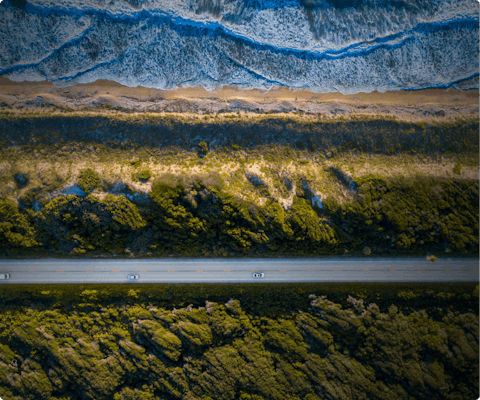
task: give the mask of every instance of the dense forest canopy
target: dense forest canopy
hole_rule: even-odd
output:
[[[151,256],[180,255],[217,256],[266,255],[313,255],[359,253],[367,246],[373,254],[395,254],[437,252],[451,252],[474,255],[478,254],[478,231],[479,199],[478,182],[420,178],[413,180],[400,179],[386,180],[372,175],[364,177],[356,182],[358,192],[352,201],[339,205],[335,199],[328,197],[324,200],[321,208],[312,201],[312,194],[301,187],[297,190],[291,207],[286,210],[271,198],[262,207],[246,201],[224,189],[221,176],[213,172],[204,176],[164,174],[156,179],[148,198],[130,200],[126,195],[87,196],[67,195],[52,198],[37,212],[21,201],[20,208],[10,200],[0,199],[0,246],[2,253],[11,256],[39,253],[65,255],[97,254]],[[80,178],[89,180],[88,185],[99,184],[99,179],[87,170]]]
[[[317,295],[306,295],[315,284],[217,285],[23,285],[6,287],[0,293],[0,395],[4,400],[71,399],[227,400],[412,399],[473,399],[478,397],[478,286],[473,283],[458,284],[316,284]],[[198,305],[175,307],[190,300]],[[228,294],[237,293],[242,300],[231,297],[227,302]]]

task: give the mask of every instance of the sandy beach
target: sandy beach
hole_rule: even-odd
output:
[[[350,115],[387,115],[406,120],[470,117],[479,116],[479,90],[460,91],[453,89],[431,89],[411,91],[361,93],[353,95],[344,95],[340,93],[329,93],[321,94],[303,90],[293,90],[286,88],[273,89],[269,91],[255,90],[241,90],[235,87],[225,87],[219,90],[210,92],[202,88],[182,88],[169,91],[165,91],[142,87],[130,88],[111,81],[100,80],[90,84],[77,85],[66,88],[57,88],[50,82],[14,82],[0,76],[0,107],[17,112],[29,112],[55,109],[60,110],[89,111],[98,110],[114,110],[126,112],[165,112],[209,114],[216,113],[276,113],[321,114],[327,116]]]

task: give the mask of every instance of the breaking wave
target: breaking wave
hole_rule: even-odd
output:
[[[474,0],[274,0],[82,0],[5,0],[0,6],[0,74],[14,81],[50,81],[60,87],[106,79],[132,87],[141,86],[166,90],[181,87],[202,86],[211,91],[226,85],[237,85],[243,88],[269,89],[278,86],[322,92],[351,93],[392,90],[454,87],[459,89],[478,88],[479,54],[479,4]]]

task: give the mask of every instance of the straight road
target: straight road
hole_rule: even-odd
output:
[[[156,259],[134,260],[99,260],[95,259],[81,260],[42,259],[36,260],[0,260],[0,272],[10,273],[10,280],[0,282],[0,284],[33,283],[126,283],[128,274],[138,274],[140,278],[138,282],[158,283],[163,282],[175,283],[198,282],[314,282],[329,281],[396,282],[421,281],[425,282],[440,281],[479,281],[479,259],[455,259],[451,258],[439,259],[433,263],[423,258],[337,258],[293,259],[284,258],[278,259]],[[265,278],[253,278],[253,272],[264,272]]]

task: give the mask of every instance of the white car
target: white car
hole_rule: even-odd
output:
[[[128,275],[128,280],[137,280],[139,279],[139,275]]]
[[[253,273],[253,278],[262,278],[264,277],[264,273]]]
[[[0,274],[0,280],[6,280],[10,278],[10,274],[6,273],[8,274],[1,273],[3,274]]]

